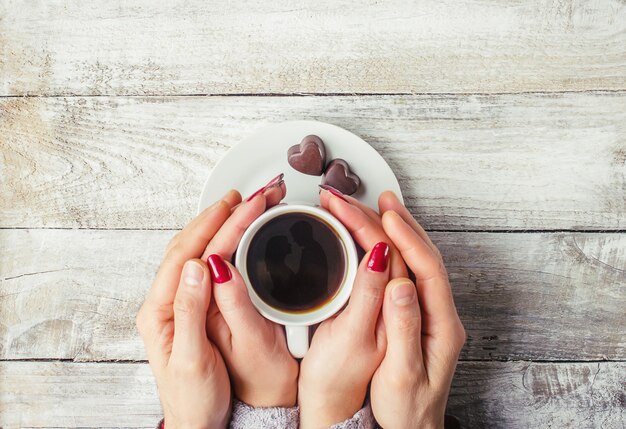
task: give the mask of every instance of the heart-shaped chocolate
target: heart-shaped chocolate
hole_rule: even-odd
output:
[[[324,167],[326,159],[325,147],[323,142],[317,135],[309,135],[304,137],[301,143],[293,146],[288,149],[288,162],[291,167],[300,172],[308,175],[321,176],[324,171]]]
[[[322,184],[330,186],[338,190],[344,194],[349,195],[354,194],[358,189],[360,185],[360,180],[358,176],[350,171],[348,163],[342,159],[333,159],[327,167],[322,180]]]

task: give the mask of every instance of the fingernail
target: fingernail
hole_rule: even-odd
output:
[[[267,188],[263,191],[264,193],[270,190],[275,188],[279,188],[281,186],[285,183],[285,181],[281,179],[280,181]]]
[[[232,278],[232,275],[229,268],[221,256],[217,254],[211,254],[207,259],[207,263],[211,273],[212,278],[214,282],[219,284],[224,283],[228,281]]]
[[[389,246],[383,242],[379,242],[373,247],[367,264],[367,268],[371,271],[380,272],[384,272],[387,268],[389,256]]]
[[[404,282],[399,284],[395,285],[391,292],[391,296],[393,301],[395,305],[402,306],[408,305],[414,301],[416,294],[415,288],[412,283],[408,282]]]
[[[281,173],[275,177],[271,180],[264,186],[255,192],[246,199],[246,202],[248,202],[258,195],[271,188],[279,186],[283,183],[284,183],[283,178],[285,173]]]
[[[185,285],[195,287],[200,286],[204,277],[204,270],[195,262],[189,261],[184,264],[182,275],[183,281]]]
[[[333,195],[347,202],[345,198],[343,193],[336,189],[331,186],[324,184],[322,184],[317,186],[321,187],[320,188],[329,192]]]

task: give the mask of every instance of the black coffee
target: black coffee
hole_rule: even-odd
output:
[[[248,276],[253,287],[260,298],[271,306],[286,312],[299,312],[310,311],[322,305],[333,298],[343,282],[345,261],[342,243],[333,228],[323,220],[312,215],[301,213],[288,213],[276,217],[261,227],[252,240],[248,251],[247,262]]]

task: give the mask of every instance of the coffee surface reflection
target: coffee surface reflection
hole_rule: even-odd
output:
[[[301,213],[287,213],[274,218],[260,228],[252,240],[248,251],[247,268],[249,278],[254,289],[261,299],[271,306],[283,311],[292,312],[312,311],[333,298],[343,281],[345,263],[342,243],[333,228],[323,220],[313,215]]]

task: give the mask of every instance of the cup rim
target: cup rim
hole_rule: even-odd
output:
[[[260,314],[273,322],[288,326],[307,326],[316,324],[332,316],[344,306],[350,297],[358,265],[358,256],[355,243],[345,226],[329,212],[321,207],[304,204],[287,204],[283,203],[269,209],[251,223],[244,233],[241,239],[235,255],[235,265],[241,274],[253,304]],[[307,312],[286,312],[271,306],[261,299],[253,288],[248,275],[246,259],[250,244],[255,233],[270,220],[287,213],[307,213],[318,217],[330,224],[336,231],[343,245],[346,259],[346,264],[344,280],[338,291],[332,299],[317,309]]]

